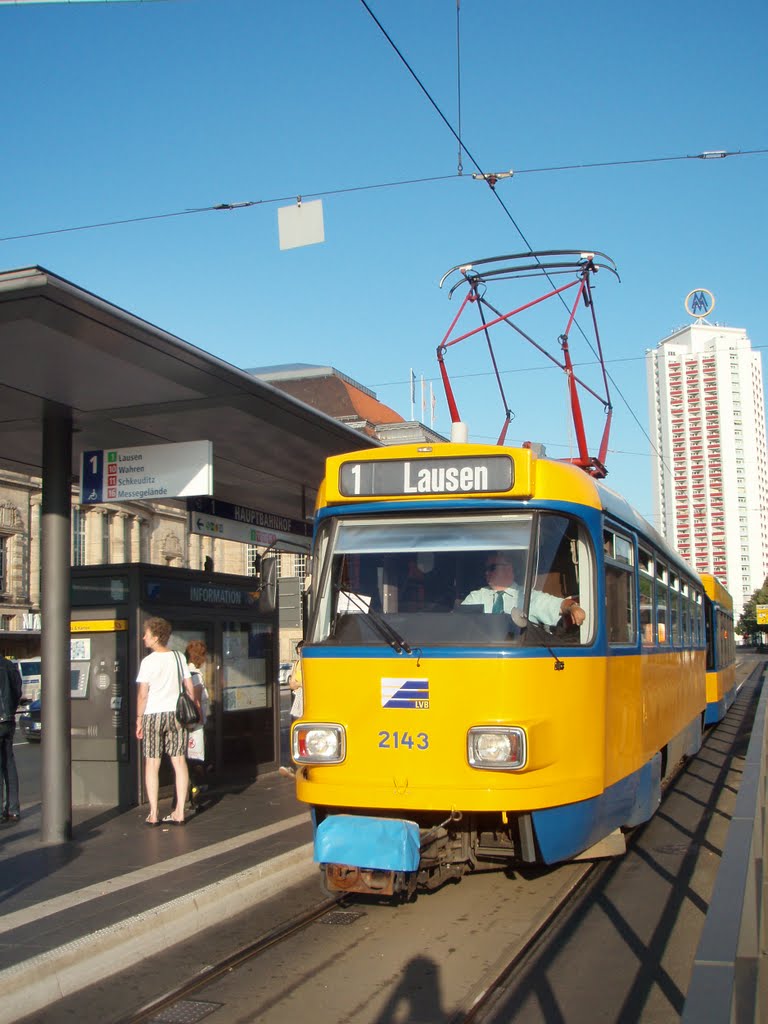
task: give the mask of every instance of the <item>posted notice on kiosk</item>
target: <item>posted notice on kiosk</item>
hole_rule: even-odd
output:
[[[135,448],[94,450],[81,452],[80,504],[95,504],[111,501],[123,501],[213,495],[212,441],[191,441],[181,443],[147,446]]]

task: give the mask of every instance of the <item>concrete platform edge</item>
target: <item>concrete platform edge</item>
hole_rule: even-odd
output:
[[[300,883],[318,871],[312,860],[313,847],[310,843],[198,890],[16,965],[0,972],[0,1024],[11,1024],[65,997],[213,926],[276,894],[287,886]]]

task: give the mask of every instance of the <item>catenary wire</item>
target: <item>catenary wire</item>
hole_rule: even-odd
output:
[[[441,119],[458,143],[460,152],[463,150],[478,172],[478,176],[487,182],[495,198],[527,248],[540,266],[541,262],[520,226],[496,190],[498,179],[495,175],[486,174],[432,96],[365,0],[360,2]],[[667,471],[671,471],[650,437],[640,422],[630,404],[606,368],[605,379],[611,383],[650,446]],[[573,323],[592,353],[597,357],[594,347],[578,320],[574,316]],[[726,154],[722,151],[712,151],[700,155],[721,157]],[[548,271],[542,266],[543,274],[554,289],[554,283]],[[562,294],[558,293],[559,300],[568,312],[568,307]],[[606,408],[610,408],[609,400]]]
[[[459,144],[460,150],[464,152],[482,178],[489,180],[478,162],[458,134],[393,40],[371,9],[365,0],[359,0],[410,74],[440,118]],[[529,251],[533,253],[533,248],[503,200],[496,192],[495,187],[489,182],[489,186],[496,199]]]
[[[0,237],[0,242],[4,242],[111,227],[211,212],[230,211],[294,201],[299,197],[295,194],[271,198],[229,203],[224,202],[212,205],[167,212],[29,232]],[[316,199],[365,191],[433,183],[459,179],[459,175],[452,173],[353,186],[349,186],[301,194],[302,199]],[[695,154],[664,157],[640,158],[628,160],[598,162],[516,170],[514,175],[619,166],[625,166],[702,159],[705,154]],[[768,148],[743,151],[718,151],[724,156],[768,155]],[[462,176],[462,180],[469,181],[473,179]]]
[[[462,175],[461,152],[465,153],[475,167],[480,178],[486,180],[496,200],[528,249],[539,262],[529,241],[509,209],[495,189],[497,179],[492,175],[486,174],[449,121],[365,0],[359,0],[457,142],[459,147],[458,177]],[[199,213],[242,208],[289,200],[295,198],[291,196],[278,199],[217,204],[213,206],[92,224],[10,236],[0,237],[0,242],[134,223],[184,216]],[[625,166],[632,163],[666,162],[677,159],[698,159],[721,158],[731,155],[745,155],[766,152],[764,149],[745,152],[706,151],[693,157],[646,158],[639,161],[615,161],[578,165],[563,165],[549,169],[554,171],[602,166]],[[611,375],[606,371],[607,378],[612,384],[648,442],[663,462],[663,456],[657,452],[653,443]],[[459,50],[460,38],[459,27],[460,0],[457,0],[457,75],[459,87],[459,112],[460,108],[460,75]],[[344,192],[386,187],[381,184],[312,194],[312,198],[321,195],[338,194]],[[578,321],[574,319],[574,324],[595,356],[594,348]],[[516,172],[521,173],[542,172],[545,168],[535,168]],[[420,180],[443,180],[451,176]],[[409,184],[415,182],[398,182],[389,184]],[[544,275],[552,283],[550,276],[545,270]],[[560,301],[565,305],[564,298],[560,295]]]
[[[461,137],[461,65],[460,42],[460,0],[456,0],[456,47],[457,69],[457,124],[458,138],[457,172],[460,177],[463,172]]]

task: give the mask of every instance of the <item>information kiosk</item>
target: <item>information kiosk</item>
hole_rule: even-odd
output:
[[[258,579],[142,564],[73,567],[72,573],[70,664],[72,705],[72,805],[127,807],[144,801],[142,747],[135,737],[137,669],[146,652],[142,639],[145,619],[159,615],[173,624],[172,647],[183,652],[190,639],[204,640],[209,652],[204,675],[210,699],[207,760],[220,778],[247,783],[255,778],[260,767],[274,765],[279,706],[277,677],[278,655],[278,624],[274,593]],[[161,783],[172,778],[170,770],[161,776]]]

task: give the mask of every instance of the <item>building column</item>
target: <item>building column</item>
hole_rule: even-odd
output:
[[[112,525],[112,533],[110,542],[111,548],[111,562],[118,563],[130,562],[130,546],[127,542],[127,529],[126,525],[129,517],[128,513],[123,511],[119,511],[114,514]]]
[[[95,506],[88,509],[85,520],[85,565],[99,565],[103,563],[102,553],[103,549],[102,542],[103,517],[108,511],[104,508]]]
[[[41,553],[40,541],[41,533],[41,496],[36,495],[31,499],[30,507],[29,554],[29,601],[31,606],[39,609],[41,596],[40,587],[41,565],[40,561]]]
[[[203,536],[202,541],[201,556],[199,566],[201,570],[205,568],[205,561],[206,557],[209,557],[214,567],[214,571],[216,571],[215,544],[215,538],[210,536]]]
[[[146,537],[142,535],[147,532],[141,529],[145,521],[142,517],[135,515],[131,519],[130,561],[136,563],[149,560],[144,549]]]

